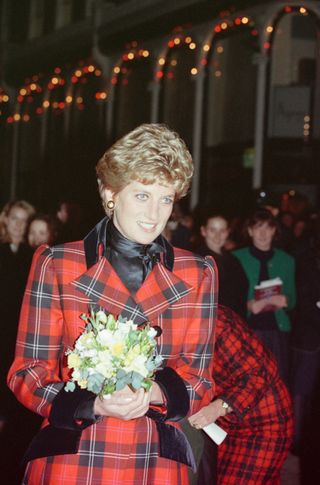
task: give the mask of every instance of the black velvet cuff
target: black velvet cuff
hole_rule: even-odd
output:
[[[27,449],[23,457],[22,463],[23,465],[32,460],[43,457],[65,454],[74,454],[78,451],[81,434],[81,429],[77,430],[61,429],[56,428],[50,425],[41,429],[33,439]]]
[[[192,448],[187,438],[183,432],[179,429],[174,427],[174,426],[159,422],[156,423],[159,436],[159,454],[161,457],[176,461],[188,465],[195,473],[197,469],[197,466]]]
[[[156,372],[155,377],[155,382],[159,385],[167,400],[167,414],[161,420],[179,421],[187,415],[189,410],[190,405],[189,396],[184,382],[181,377],[177,374],[175,370],[169,367],[166,367]]]
[[[84,389],[81,389],[77,386],[73,392],[66,392],[64,388],[62,388],[53,401],[49,419],[50,424],[57,428],[61,428],[71,430],[81,430],[91,425],[100,419],[93,414],[93,405],[96,395],[93,393]]]

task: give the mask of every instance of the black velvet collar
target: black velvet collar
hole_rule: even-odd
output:
[[[106,255],[106,228],[110,219],[107,216],[99,222],[90,232],[84,239],[84,245],[87,268],[89,268],[96,264],[100,257]],[[168,270],[172,272],[174,265],[174,257],[173,248],[167,240],[160,234],[157,239],[153,242],[160,245],[163,250],[163,263]]]

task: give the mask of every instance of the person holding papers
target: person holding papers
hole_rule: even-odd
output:
[[[273,243],[277,232],[277,223],[275,218],[267,209],[261,208],[256,210],[246,223],[245,227],[251,239],[251,245],[232,252],[239,260],[245,272],[249,282],[247,305],[248,312],[247,319],[249,326],[260,338],[263,342],[275,355],[279,368],[280,375],[287,383],[288,377],[289,334],[291,329],[291,324],[288,311],[292,310],[295,305],[296,296],[295,291],[295,266],[294,259],[287,253],[274,247]],[[270,281],[276,278],[280,278],[275,281]]]
[[[229,308],[219,305],[216,323],[216,340],[213,358],[213,375],[215,383],[215,397],[212,402],[190,417],[189,421],[195,428],[204,430],[218,444],[217,457],[217,485],[259,485],[263,484],[280,485],[280,471],[292,441],[293,430],[292,407],[289,392],[279,375],[274,357],[247,326],[243,319]],[[207,444],[207,437],[196,480],[190,482],[199,485],[211,485],[210,476],[210,466],[214,467],[215,455],[210,452],[211,448]],[[221,443],[223,430],[228,433]],[[217,429],[212,423],[216,423],[222,430]]]

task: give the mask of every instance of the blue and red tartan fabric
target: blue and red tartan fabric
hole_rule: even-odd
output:
[[[8,377],[9,386],[23,404],[45,418],[44,425],[48,423],[52,402],[69,378],[69,370],[66,365],[65,350],[72,345],[83,330],[83,323],[79,316],[88,311],[89,305],[96,304],[104,308],[107,312],[129,318],[139,324],[147,321],[162,328],[162,333],[158,339],[158,350],[165,360],[165,365],[171,367],[184,382],[190,398],[190,413],[196,412],[199,408],[212,400],[214,389],[212,378],[212,355],[217,296],[217,276],[214,263],[211,258],[205,259],[183,250],[174,249],[174,271],[169,270],[161,262],[157,263],[136,294],[131,295],[103,255],[88,270],[83,240],[50,248],[42,246],[35,253],[22,307],[16,349],[16,355]],[[158,436],[155,422],[147,417],[124,421],[113,418],[104,418],[81,431],[78,453],[37,458],[29,463],[25,475],[25,484],[64,484],[161,485],[170,484],[185,485],[187,481],[187,467],[174,461],[159,457]]]

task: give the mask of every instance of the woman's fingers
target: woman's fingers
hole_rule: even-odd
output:
[[[149,407],[150,397],[150,393],[143,390],[145,389],[140,389],[134,393],[131,390],[123,392],[119,391],[111,395],[110,399],[103,399],[97,398],[95,404],[95,410],[96,414],[128,420],[143,416],[147,411]]]

